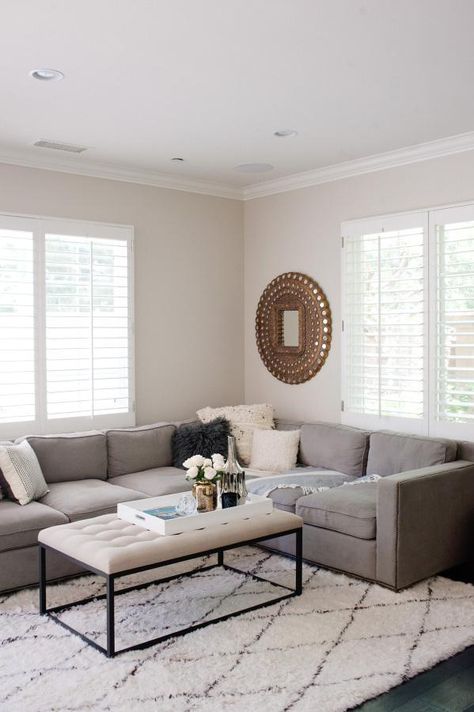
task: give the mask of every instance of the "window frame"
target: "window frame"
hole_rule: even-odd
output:
[[[135,426],[135,354],[134,277],[134,229],[132,225],[128,225],[49,217],[20,215],[1,212],[0,217],[0,227],[16,230],[28,230],[33,236],[34,349],[35,377],[35,419],[31,421],[0,423],[0,439],[11,439],[27,434],[45,434],[92,429],[102,429]],[[46,282],[45,259],[45,235],[48,233],[104,239],[122,240],[127,242],[128,340],[128,411],[124,413],[117,413],[67,418],[48,418],[46,394],[47,375],[46,366]]]
[[[341,408],[341,422],[347,425],[374,430],[379,429],[404,430],[419,435],[425,433],[428,427],[427,406],[429,398],[426,371],[428,363],[427,347],[429,338],[428,329],[427,307],[428,295],[428,280],[424,279],[424,312],[423,355],[424,387],[423,392],[424,414],[423,418],[414,418],[377,415],[351,412],[343,406],[349,401],[346,388],[347,382],[347,360],[345,356],[348,349],[348,331],[342,328],[341,391],[342,395]],[[370,218],[342,223],[342,233],[344,240],[366,234],[374,234],[417,227],[423,227],[424,263],[424,274],[426,274],[428,262],[427,245],[428,223],[425,211],[415,211],[404,214]],[[342,299],[342,322],[344,326],[347,322],[346,305],[345,256],[343,244],[342,249],[341,271]]]
[[[430,359],[429,370],[429,376],[431,385],[430,392],[429,419],[429,435],[438,436],[462,440],[462,439],[473,440],[474,426],[474,421],[462,423],[440,420],[436,418],[437,413],[436,402],[438,396],[437,391],[437,360],[436,356],[437,344],[437,309],[433,308],[430,312],[430,353],[434,357]],[[436,304],[438,296],[437,284],[438,280],[438,245],[436,227],[442,225],[459,222],[474,221],[474,203],[460,206],[452,206],[429,210],[430,253],[431,287],[430,303]]]
[[[437,360],[430,356],[436,354],[437,326],[437,243],[436,226],[442,224],[474,220],[474,202],[433,207],[379,216],[344,221],[341,225],[342,244],[341,255],[341,306],[342,318],[341,341],[341,422],[348,425],[373,430],[387,429],[404,431],[416,434],[461,439],[472,439],[473,423],[459,423],[437,420],[436,404],[437,392]],[[412,226],[417,219],[424,228],[424,268],[425,272],[424,291],[425,304],[424,315],[424,417],[418,420],[405,417],[382,417],[370,414],[354,413],[347,410],[348,397],[347,388],[347,356],[348,350],[347,335],[344,326],[347,321],[346,306],[345,259],[344,246],[345,238],[403,228]]]

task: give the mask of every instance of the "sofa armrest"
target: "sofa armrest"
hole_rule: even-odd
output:
[[[383,477],[377,484],[377,519],[376,562],[377,580],[394,588],[399,589],[473,558],[474,530],[474,462],[457,461]]]

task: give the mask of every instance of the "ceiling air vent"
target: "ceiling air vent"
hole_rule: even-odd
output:
[[[62,143],[60,142],[45,140],[39,140],[34,143],[34,146],[46,148],[74,153],[81,153],[87,150],[87,147],[78,145]]]

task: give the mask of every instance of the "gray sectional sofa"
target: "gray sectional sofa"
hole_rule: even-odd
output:
[[[349,486],[338,486],[323,492],[305,495],[299,488],[279,489],[270,494],[275,506],[300,515],[304,521],[303,556],[307,559],[327,567],[375,581],[397,590],[462,563],[474,560],[474,443],[415,436],[387,431],[369,432],[336,424],[280,422],[277,427],[281,429],[301,429],[299,460],[303,468],[325,468],[345,473],[349,482],[365,475],[378,474],[381,480]],[[292,554],[292,543],[276,540],[269,544],[276,550]]]
[[[345,481],[353,481],[365,474],[375,473],[384,476],[379,481],[339,487],[306,496],[299,488],[279,488],[270,493],[276,507],[299,514],[304,518],[304,557],[323,566],[379,582],[396,590],[473,558],[474,526],[474,444],[418,437],[388,432],[369,432],[328,423],[300,423],[278,422],[279,429],[301,429],[299,463],[301,470],[319,468],[339,471]],[[37,583],[37,535],[42,528],[115,511],[118,502],[189,490],[183,470],[172,467],[172,436],[176,426],[171,423],[158,423],[148,426],[99,432],[27,437],[36,454],[51,491],[39,501],[22,506],[7,500],[0,500],[0,590],[4,591]],[[50,580],[80,573],[80,568],[51,554],[48,558],[48,576]],[[292,555],[290,542],[273,541],[271,547]]]
[[[43,528],[113,512],[119,502],[134,500],[149,496],[157,496],[187,490],[191,487],[185,479],[183,470],[172,467],[172,436],[176,426],[170,423],[159,423],[148,426],[127,429],[44,436],[32,436],[27,438],[35,452],[50,490],[40,501],[21,506],[5,499],[0,500],[0,592],[37,583],[37,533]],[[80,568],[51,553],[48,559],[48,578],[55,579],[79,573]]]

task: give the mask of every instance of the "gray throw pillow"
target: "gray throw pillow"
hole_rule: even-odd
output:
[[[230,433],[230,424],[224,417],[219,417],[208,423],[192,423],[180,425],[176,430],[173,436],[172,446],[173,454],[173,466],[181,468],[184,461],[188,458],[198,454],[208,458],[217,453],[227,456],[227,438]]]

